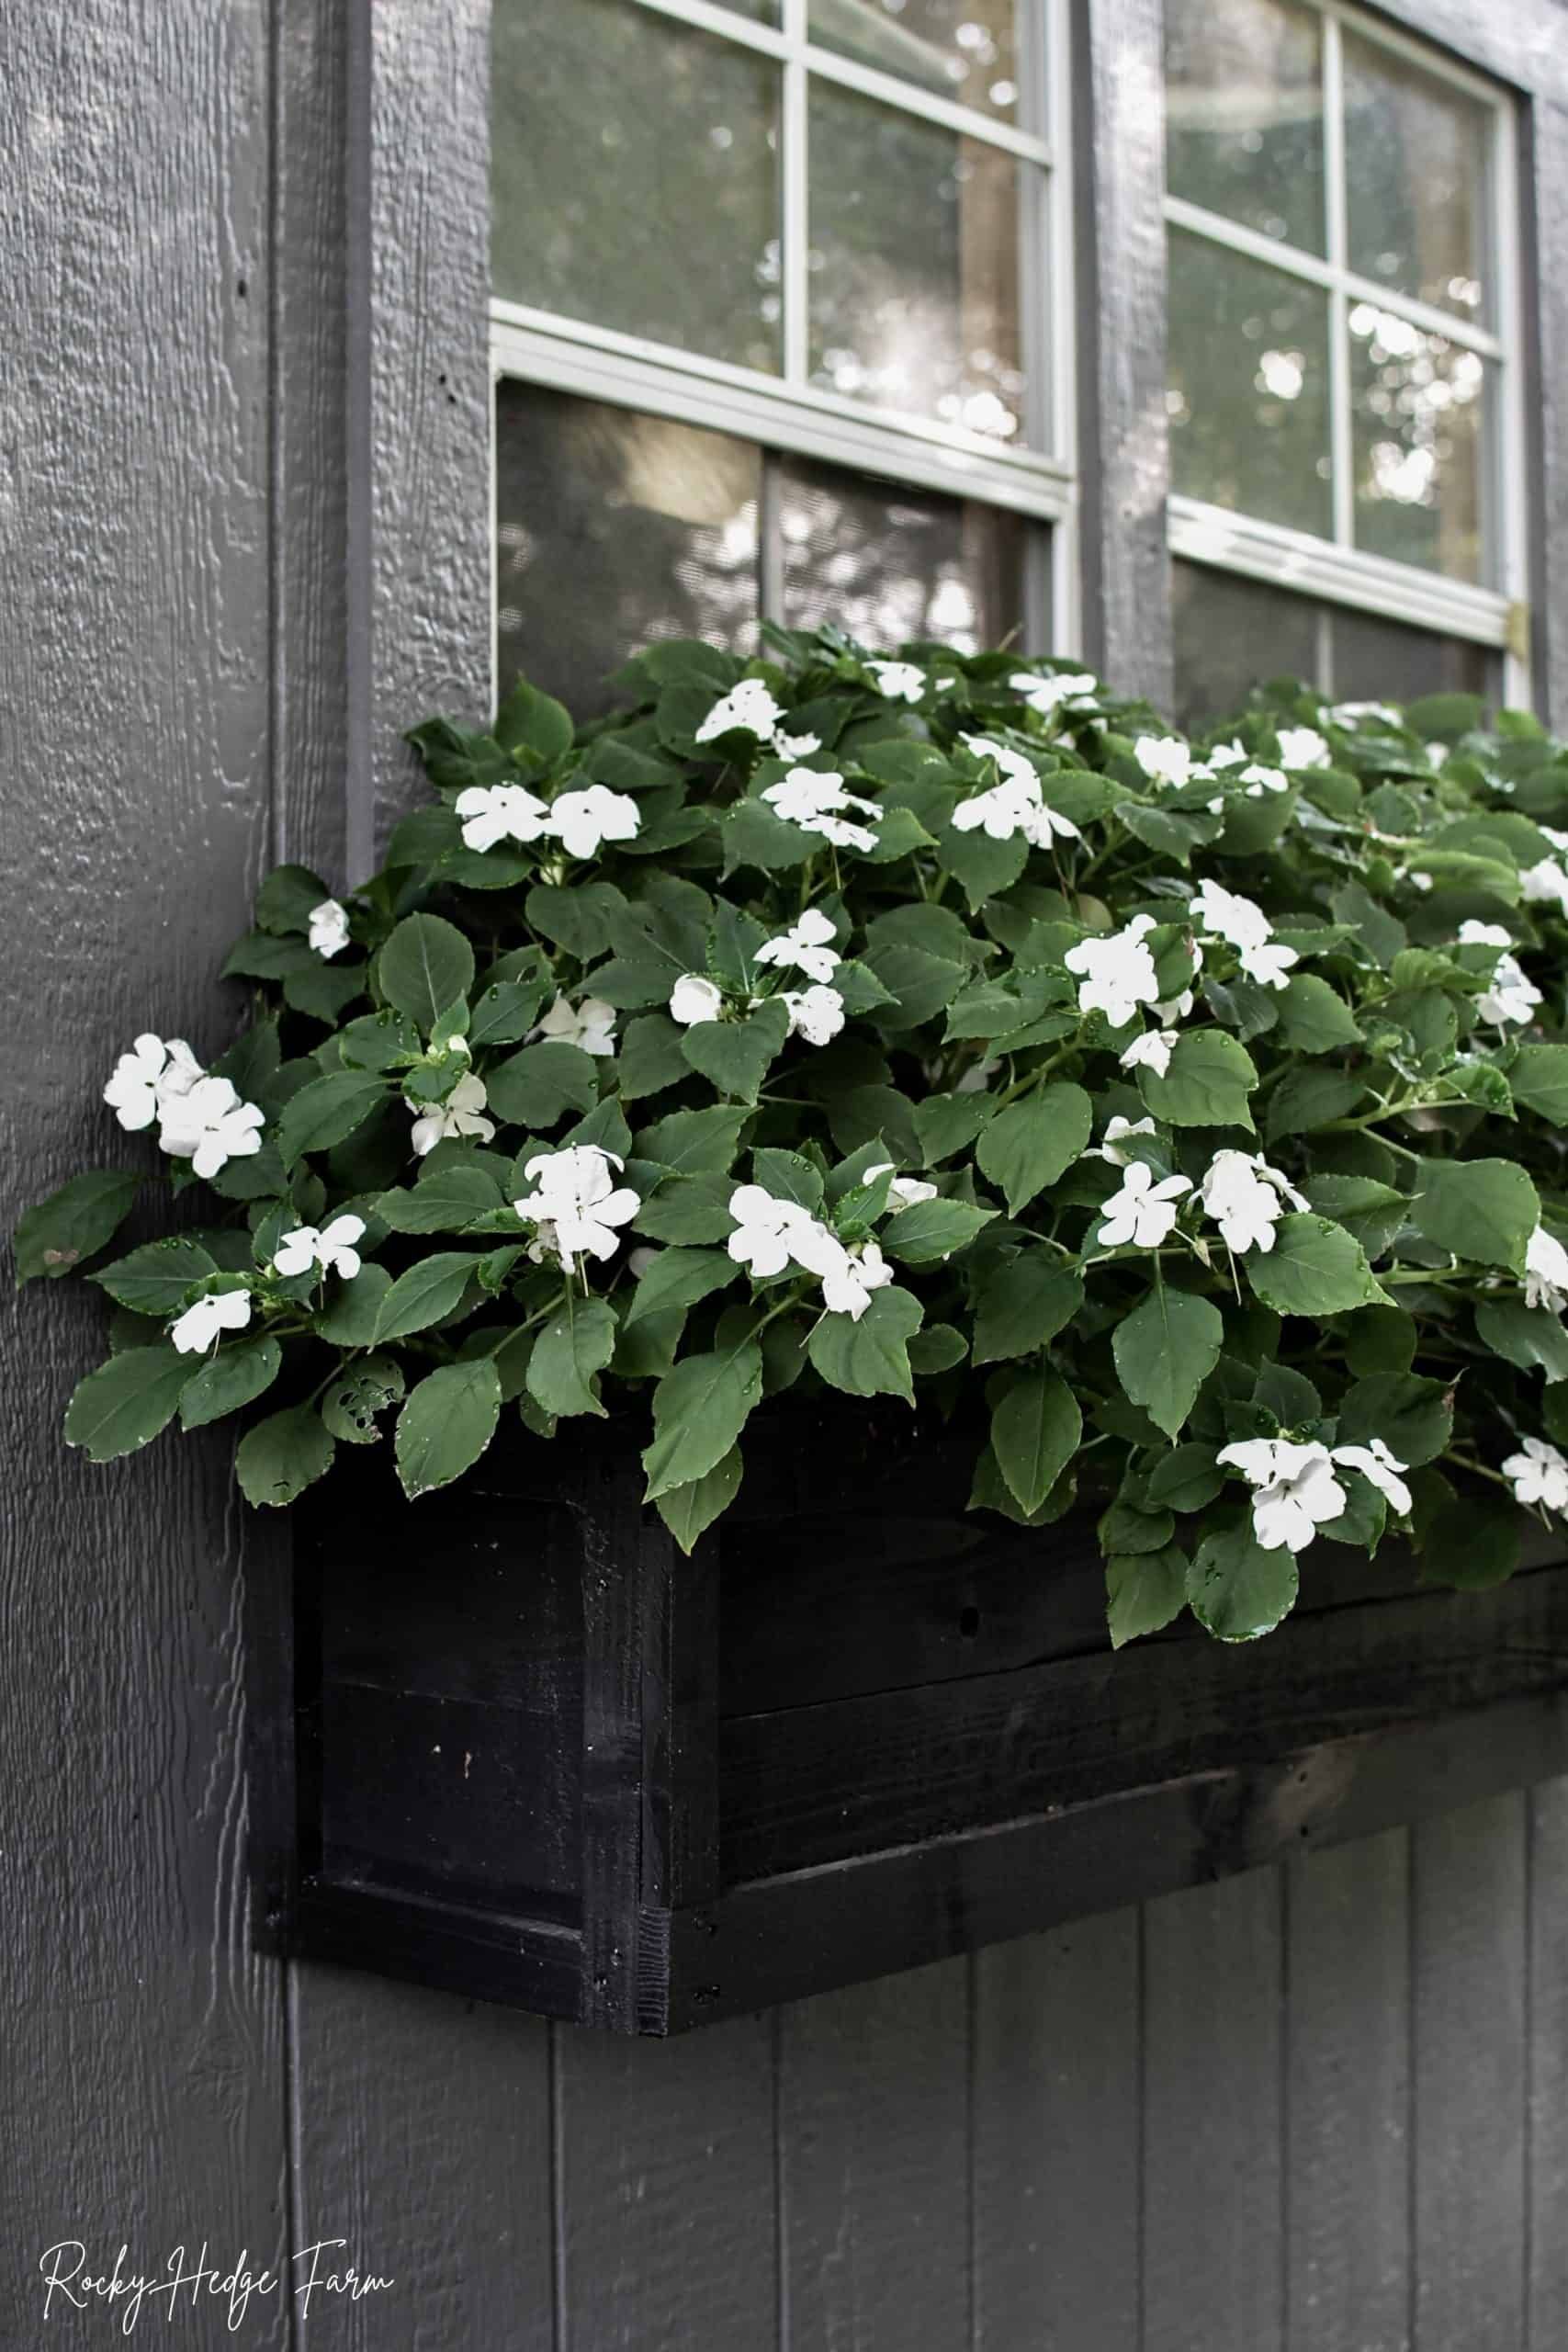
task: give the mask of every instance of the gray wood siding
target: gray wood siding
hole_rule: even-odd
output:
[[[94,1471],[59,1443],[59,1412],[98,1338],[92,1301],[36,1289],[2,1302],[8,1375],[0,1390],[0,1963],[7,2040],[0,2155],[0,2348],[107,2345],[105,2312],[41,2316],[38,2256],[61,2238],[157,2265],[179,2244],[270,2264],[324,2236],[397,2283],[375,2301],[183,2318],[171,2341],[311,2352],[1560,2352],[1568,2338],[1568,1782],[1473,1807],[1439,1822],[664,2045],[625,2045],[353,1973],[259,1960],[246,1934],[245,1623],[281,1573],[283,1532],[240,1508],[217,1434]],[[96,1098],[112,1055],[145,1024],[223,1043],[213,971],[271,857],[306,858],[344,883],[411,788],[399,729],[434,702],[477,710],[488,691],[482,0],[31,0],[0,13],[0,871],[6,893],[0,1219],[114,1146]],[[1101,410],[1093,574],[1107,658],[1158,678],[1158,352],[1111,336],[1085,362]],[[1086,89],[1109,136],[1132,141],[1155,10],[1086,0]],[[1124,242],[1125,296],[1157,337],[1156,169],[1105,150],[1087,181]],[[1543,334],[1545,513],[1566,551],[1561,304]],[[1543,108],[1532,157],[1543,235],[1563,244],[1568,114]],[[1564,677],[1567,598],[1542,632]],[[1542,0],[1519,0],[1517,22],[1562,31]]]

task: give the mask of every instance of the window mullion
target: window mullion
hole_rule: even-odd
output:
[[[810,215],[808,173],[808,81],[805,59],[807,0],[783,0],[783,24],[789,48],[784,69],[781,176],[782,200],[781,245],[784,380],[793,385],[804,385],[809,374],[809,257]]]
[[[1330,296],[1330,454],[1333,528],[1336,543],[1346,548],[1354,544],[1354,480],[1349,335],[1344,277],[1348,263],[1347,187],[1341,32],[1338,18],[1331,14],[1325,19],[1323,50],[1325,181],[1328,260],[1336,279]]]

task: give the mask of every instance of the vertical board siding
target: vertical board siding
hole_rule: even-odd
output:
[[[5,1030],[0,1047],[0,1228],[76,1167],[150,1164],[149,1140],[122,1136],[97,1098],[114,1055],[148,1026],[219,1052],[235,1020],[211,982],[267,854],[269,767],[267,445],[269,27],[265,0],[83,0],[6,9],[0,26],[0,223],[6,334],[0,340],[0,730]],[[17,1298],[6,1279],[0,1434],[6,1482],[0,1560],[1,1982],[7,2031],[6,2129],[0,2140],[0,2341],[43,2340],[37,2261],[47,2245],[75,2237],[106,2269],[122,2243],[151,2262],[194,2237],[276,2264],[285,2252],[286,2154],[279,1975],[248,1951],[240,1521],[222,1432],[96,1469],[60,1442],[65,1398],[104,1348],[100,1301],[39,1283]],[[99,2341],[113,2323],[55,2307],[50,2341]],[[288,2323],[277,2299],[250,2313],[251,2342],[281,2346]]]
[[[1529,2189],[1526,2340],[1530,2352],[1556,2352],[1568,2343],[1568,1783],[1555,1782],[1531,1792],[1529,1800],[1529,2102],[1526,2155]]]

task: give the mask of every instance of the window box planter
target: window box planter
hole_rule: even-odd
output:
[[[631,1439],[612,1422],[542,1445],[519,1434],[463,1487],[408,1506],[378,1457],[328,1486],[299,1531],[294,1590],[294,1857],[269,1896],[288,1949],[585,2023],[658,2035],[952,1954],[1568,1770],[1568,1573],[1541,1545],[1512,1581],[1483,1593],[1422,1590],[1409,1554],[1316,1547],[1296,1615],[1265,1642],[1229,1649],[1186,1624],[1112,1655],[1104,1632],[1102,1573],[1084,1516],[1036,1532],[962,1515],[971,1451],[897,1411],[836,1418],[831,1448],[809,1413],[784,1414],[750,1436],[740,1499],[688,1561],[639,1501],[641,1477]]]

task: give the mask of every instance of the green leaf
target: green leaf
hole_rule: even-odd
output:
[[[1170,1437],[1175,1437],[1188,1418],[1201,1385],[1218,1360],[1224,1340],[1224,1321],[1217,1308],[1207,1299],[1160,1283],[1116,1327],[1112,1340],[1113,1359],[1123,1391]]]
[[[1308,1176],[1305,1181],[1305,1193],[1314,1211],[1346,1227],[1360,1243],[1371,1261],[1380,1258],[1388,1249],[1408,1217],[1409,1199],[1396,1189],[1364,1176],[1331,1174]]]
[[[755,1340],[750,1339],[684,1359],[660,1381],[652,1397],[655,1433],[642,1458],[648,1479],[646,1500],[702,1480],[730,1451],[762,1392],[762,1354]]]
[[[763,1079],[784,1045],[788,1027],[788,1009],[776,998],[759,1006],[746,1020],[737,1023],[704,1022],[688,1028],[682,1041],[682,1051],[688,1066],[708,1079],[722,1095],[754,1105]]]
[[[594,1060],[579,1047],[562,1040],[545,1040],[524,1048],[490,1070],[485,1080],[489,1108],[501,1121],[536,1130],[555,1125],[568,1108],[587,1112],[599,1102],[599,1083]]]
[[[535,1025],[549,987],[543,974],[533,981],[508,980],[491,985],[481,993],[473,1009],[467,1039],[473,1052],[519,1041]]]
[[[1112,1647],[1117,1649],[1140,1635],[1158,1630],[1175,1620],[1187,1605],[1188,1557],[1179,1547],[1168,1547],[1134,1555],[1112,1555],[1106,1560],[1107,1615]]]
[[[1188,1572],[1188,1597],[1195,1617],[1213,1637],[1227,1643],[1256,1639],[1277,1626],[1293,1607],[1300,1584],[1295,1557],[1286,1547],[1265,1551],[1255,1540],[1249,1520],[1235,1527],[1205,1537]]]
[[[1145,1066],[1137,1071],[1140,1090],[1148,1110],[1158,1119],[1175,1125],[1234,1125],[1250,1129],[1253,1124],[1247,1098],[1257,1083],[1257,1071],[1247,1053],[1235,1038],[1219,1029],[1203,1029],[1181,1033],[1164,1077]]]
[[[1156,1461],[1146,1478],[1145,1490],[1149,1503],[1162,1505],[1180,1514],[1203,1509],[1223,1489],[1224,1475],[1216,1464],[1213,1444],[1187,1443],[1178,1445]]]
[[[671,1245],[705,1244],[727,1239],[736,1227],[728,1204],[735,1185],[732,1177],[705,1170],[694,1175],[668,1177],[642,1205],[633,1222],[637,1233]]]
[[[378,1013],[365,1015],[349,1023],[339,1035],[338,1045],[344,1065],[373,1070],[387,1070],[417,1057],[420,1051],[419,1035],[406,1017],[388,1007]]]
[[[525,750],[533,753],[545,770],[556,767],[571,749],[574,730],[571,717],[563,705],[525,681],[519,681],[499,706],[493,729],[496,741],[507,752]]]
[[[208,1250],[190,1238],[171,1238],[142,1245],[91,1277],[118,1304],[144,1316],[165,1317],[175,1312],[192,1285],[220,1270]]]
[[[614,1310],[604,1301],[579,1301],[562,1306],[541,1329],[526,1368],[526,1387],[545,1411],[558,1417],[586,1414],[605,1418],[605,1408],[600,1401],[594,1376],[609,1363],[616,1347],[617,1325]]]
[[[181,1391],[179,1408],[182,1426],[187,1430],[217,1420],[252,1402],[271,1385],[282,1366],[282,1351],[278,1341],[269,1335],[262,1335],[220,1348],[192,1374]]]
[[[1558,1317],[1542,1308],[1531,1309],[1519,1301],[1480,1303],[1474,1311],[1477,1334],[1492,1351],[1526,1371],[1542,1370],[1549,1384],[1568,1378],[1568,1329]]]
[[[388,1354],[373,1354],[345,1364],[326,1390],[320,1408],[324,1424],[336,1440],[355,1444],[376,1443],[381,1435],[377,1417],[404,1396],[404,1375],[396,1359]]]
[[[291,1097],[278,1118],[276,1134],[278,1151],[285,1167],[289,1169],[304,1155],[326,1150],[349,1137],[388,1096],[387,1081],[378,1073],[341,1069],[311,1081]]]
[[[18,1221],[13,1240],[17,1288],[36,1276],[56,1279],[73,1271],[109,1241],[130,1211],[141,1184],[138,1177],[109,1170],[89,1170],[72,1178],[51,1196],[26,1211]]]
[[[1568,1045],[1528,1045],[1521,1046],[1506,1074],[1514,1099],[1560,1128],[1568,1126]]]
[[[1342,1227],[1317,1215],[1293,1215],[1281,1219],[1275,1228],[1275,1247],[1267,1254],[1254,1249],[1242,1261],[1256,1297],[1280,1313],[1316,1317],[1347,1311],[1368,1304],[1388,1304],[1370,1268],[1362,1246]]]
[[[1083,1430],[1079,1407],[1065,1382],[1052,1371],[1038,1368],[1010,1376],[993,1406],[990,1426],[992,1451],[1006,1485],[1022,1511],[1031,1513],[1042,1508],[1059,1476],[1077,1451]]]
[[[1278,1042],[1289,1049],[1309,1055],[1317,1055],[1360,1044],[1360,1030],[1348,1005],[1326,981],[1314,974],[1295,973],[1279,997]]]
[[[1506,1159],[1424,1162],[1419,1180],[1421,1188],[1411,1204],[1414,1221],[1427,1239],[1469,1262],[1501,1265],[1521,1274],[1527,1244],[1540,1218],[1538,1192],[1522,1168]]]
[[[986,900],[1008,888],[1022,876],[1028,854],[1028,844],[1021,833],[1003,841],[993,841],[979,828],[964,832],[949,823],[939,835],[937,864],[955,877],[963,888],[971,912],[976,912]]]
[[[912,1294],[896,1286],[885,1286],[873,1294],[870,1304],[858,1321],[844,1313],[824,1313],[811,1329],[807,1342],[808,1357],[820,1376],[833,1386],[853,1396],[892,1395],[913,1404],[913,1379],[906,1344],[920,1326],[923,1309]]]
[[[409,1395],[398,1418],[395,1444],[398,1476],[410,1499],[452,1482],[471,1466],[484,1452],[496,1430],[501,1406],[501,1384],[494,1363],[490,1359],[476,1359],[439,1368],[419,1382]]]
[[[1331,1069],[1303,1068],[1291,1070],[1276,1089],[1269,1103],[1265,1130],[1269,1140],[1320,1130],[1353,1111],[1367,1091],[1363,1079]]]
[[[944,1261],[967,1246],[996,1214],[955,1199],[940,1198],[909,1205],[893,1216],[883,1230],[880,1241],[888,1254],[912,1264],[926,1264]]]
[[[824,1180],[819,1168],[798,1153],[767,1147],[753,1154],[753,1181],[775,1198],[786,1200],[815,1213],[823,1202]]]
[[[632,1158],[656,1162],[675,1174],[722,1173],[730,1170],[739,1147],[739,1138],[751,1115],[744,1110],[716,1107],[673,1113],[639,1131],[634,1139]]]
[[[1421,1549],[1423,1580],[1461,1590],[1487,1589],[1508,1579],[1519,1565],[1522,1513],[1509,1499],[1464,1494],[1450,1498],[1424,1530]]]
[[[1075,1083],[1053,1083],[997,1113],[979,1136],[975,1157],[983,1174],[1004,1191],[1009,1216],[1015,1216],[1042,1191],[1056,1182],[1088,1145],[1093,1121],[1089,1096]]]
[[[1043,1346],[1071,1321],[1083,1306],[1084,1285],[1078,1274],[1066,1270],[1043,1249],[1020,1253],[989,1275],[977,1295],[972,1360],[977,1365],[1027,1354]]]
[[[1392,1306],[1371,1306],[1352,1312],[1342,1328],[1347,1364],[1353,1374],[1359,1376],[1385,1374],[1403,1374],[1408,1371],[1416,1351],[1418,1336],[1416,1325],[1406,1310]]]
[[[381,949],[378,963],[379,986],[389,1004],[410,1016],[427,1035],[448,1007],[469,993],[475,975],[474,956],[465,934],[440,917],[423,913],[408,916],[397,925]]]
[[[1455,1392],[1442,1381],[1393,1372],[1373,1373],[1359,1379],[1345,1394],[1338,1414],[1338,1442],[1366,1446],[1374,1437],[1382,1439],[1398,1461],[1412,1468],[1435,1461],[1447,1450],[1452,1432]]]
[[[920,1143],[923,1166],[931,1167],[972,1144],[997,1112],[996,1099],[980,1091],[968,1093],[947,1093],[930,1096],[914,1107],[914,1125]]]
[[[390,1284],[381,1302],[374,1334],[378,1345],[415,1333],[441,1320],[456,1307],[480,1261],[474,1254],[465,1253],[437,1253],[422,1260]]]
[[[742,1464],[739,1448],[736,1445],[704,1477],[683,1487],[669,1490],[656,1498],[655,1508],[683,1554],[690,1555],[700,1535],[727,1510],[740,1487]]]
[[[289,1505],[330,1467],[335,1452],[334,1441],[316,1413],[308,1407],[296,1407],[269,1416],[246,1434],[236,1450],[235,1469],[243,1491],[252,1505],[279,1508]]]
[[[908,1343],[908,1354],[912,1370],[917,1376],[929,1376],[954,1367],[968,1355],[968,1348],[961,1331],[952,1325],[940,1323],[924,1328],[913,1335]]]
[[[377,1196],[373,1213],[394,1232],[414,1235],[462,1230],[473,1220],[503,1205],[504,1197],[501,1184],[489,1170],[458,1160],[451,1160],[422,1177],[412,1189],[398,1188]]]
[[[297,865],[286,865],[274,869],[262,883],[255,900],[255,920],[261,930],[276,933],[306,932],[311,912],[333,895],[322,881],[312,871]]]
[[[368,1348],[374,1341],[381,1306],[392,1285],[389,1272],[379,1265],[367,1264],[353,1280],[344,1283],[315,1317],[315,1329],[321,1338],[344,1348]]]
[[[615,1063],[621,1101],[627,1102],[654,1094],[684,1080],[690,1073],[682,1047],[683,1031],[664,1013],[649,1012],[630,1021],[621,1034]]]
[[[537,884],[529,890],[525,903],[528,921],[535,930],[584,963],[602,954],[610,943],[612,918],[625,907],[625,896],[611,884],[583,882],[563,887]],[[595,974],[592,992],[604,995]]]
[[[968,966],[942,957],[904,939],[883,939],[861,958],[893,1000],[872,1016],[878,1026],[890,1032],[901,1032],[922,1024],[949,1003],[968,978]]]
[[[105,1463],[145,1445],[165,1427],[176,1409],[181,1392],[191,1373],[190,1359],[165,1344],[132,1349],[115,1356],[78,1384],[67,1409],[63,1430],[68,1443],[83,1450],[94,1463]]]

